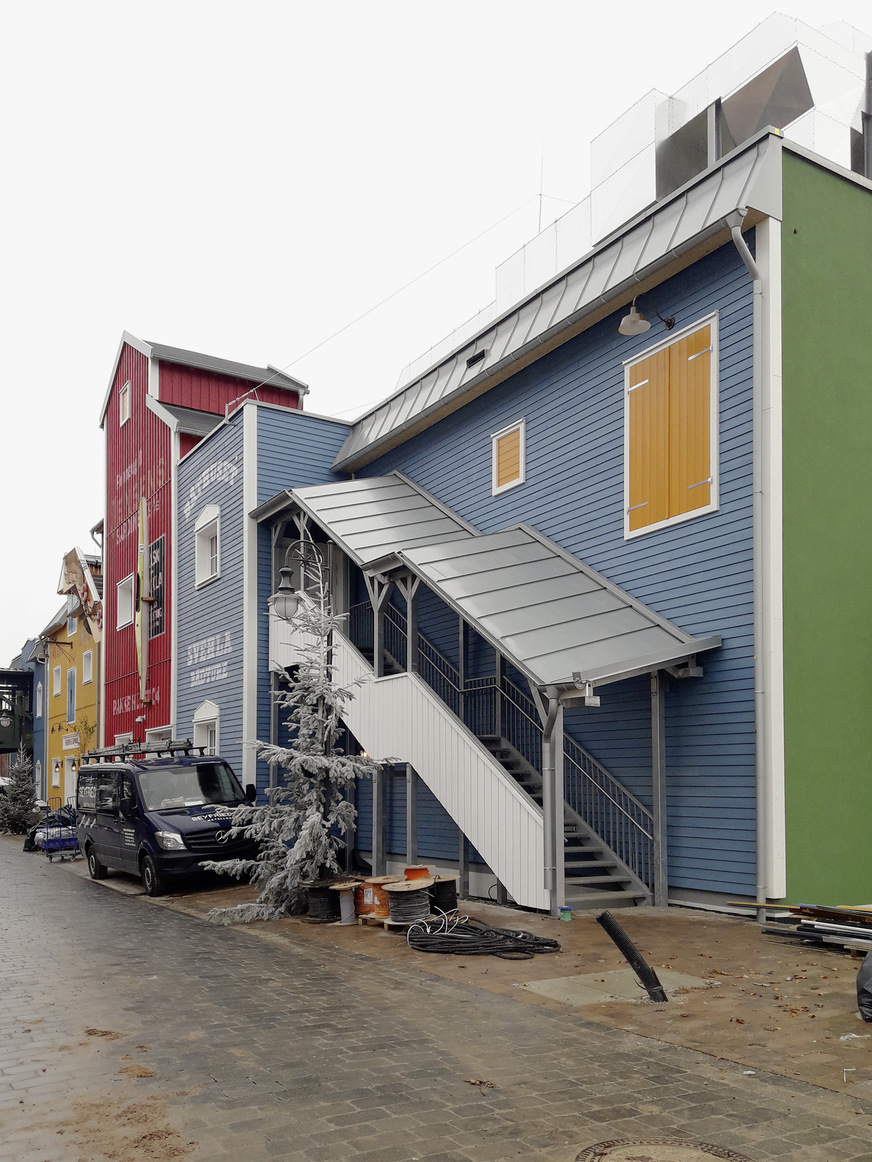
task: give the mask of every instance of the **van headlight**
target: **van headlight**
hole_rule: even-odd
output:
[[[166,831],[159,831],[154,833],[158,844],[163,850],[185,850],[185,845],[184,840],[180,834],[176,832]]]

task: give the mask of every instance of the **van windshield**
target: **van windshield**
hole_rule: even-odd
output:
[[[165,810],[214,804],[238,805],[245,802],[243,791],[230,767],[222,762],[206,762],[194,765],[162,767],[158,769],[138,772],[138,780],[146,810]]]

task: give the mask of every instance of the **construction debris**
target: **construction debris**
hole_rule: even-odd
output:
[[[790,925],[766,925],[761,928],[764,933],[797,939],[805,943],[834,945],[858,951],[872,952],[872,907],[838,907],[806,905],[786,906],[783,910],[798,918],[798,923]]]

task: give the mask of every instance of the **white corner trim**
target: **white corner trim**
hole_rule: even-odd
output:
[[[787,892],[786,863],[783,594],[782,365],[782,222],[768,217],[756,227],[756,259],[764,280],[761,365],[761,450],[761,553],[754,580],[759,592],[755,607],[760,609],[757,651],[762,672],[763,710],[766,722],[763,743],[762,795],[768,826],[768,842],[762,870],[768,898],[783,898]]]
[[[238,517],[243,523],[243,649],[242,712],[242,785],[256,782],[256,752],[253,745],[257,738],[258,650],[258,596],[257,549],[258,525],[248,514],[257,507],[258,431],[258,407],[246,405],[243,409],[243,504]]]

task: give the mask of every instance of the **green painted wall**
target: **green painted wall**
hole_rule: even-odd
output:
[[[851,904],[872,902],[872,193],[784,150],[783,296],[785,717],[788,902]]]

